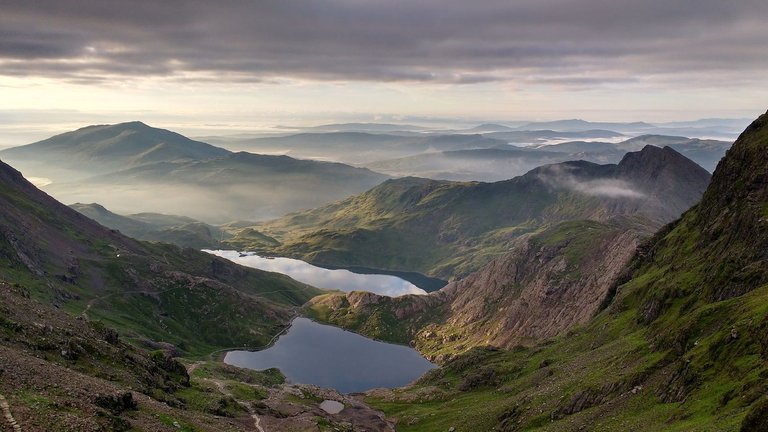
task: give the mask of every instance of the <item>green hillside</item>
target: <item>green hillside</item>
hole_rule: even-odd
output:
[[[711,185],[700,203],[643,245],[638,251],[603,311],[587,324],[553,340],[532,347],[504,351],[492,348],[478,348],[459,356],[421,380],[413,389],[372,392],[367,399],[399,420],[398,431],[488,430],[519,431],[526,430],[571,431],[575,430],[714,431],[763,431],[768,429],[768,398],[767,394],[768,358],[768,236],[766,228],[768,193],[768,113],[751,124],[716,169]]]

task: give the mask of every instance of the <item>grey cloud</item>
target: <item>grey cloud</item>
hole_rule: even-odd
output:
[[[0,0],[0,75],[61,77],[72,81],[93,82],[105,77],[163,76],[189,80],[192,72],[202,81],[216,77],[226,81],[262,82],[282,78],[325,80],[408,81],[471,83],[506,80],[585,87],[607,82],[626,83],[647,77],[672,80],[695,69],[697,82],[725,82],[724,76],[760,79],[768,65],[766,48],[768,3],[763,0],[678,0],[674,1],[598,0],[489,0],[478,2],[459,0],[374,0],[370,1],[342,0],[181,1],[49,0],[32,1]]]

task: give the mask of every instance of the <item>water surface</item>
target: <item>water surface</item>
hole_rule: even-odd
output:
[[[319,288],[348,292],[353,291],[367,291],[382,295],[393,297],[409,294],[423,295],[427,293],[424,290],[405,280],[393,275],[354,273],[345,269],[329,269],[316,266],[300,260],[280,257],[272,258],[263,257],[250,253],[246,254],[229,250],[205,251],[242,265],[267,271],[283,273],[297,280]]]
[[[223,362],[236,366],[259,370],[275,367],[280,369],[290,382],[317,385],[321,387],[334,388],[343,393],[358,392],[380,387],[398,387],[408,384],[436,366],[419,355],[417,351],[409,347],[376,341],[332,326],[322,325],[305,318],[296,318],[287,333],[281,336],[272,347],[261,351],[232,351],[227,354]]]

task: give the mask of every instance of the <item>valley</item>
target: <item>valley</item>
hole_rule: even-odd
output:
[[[0,432],[768,432],[768,99],[767,2],[587,0],[192,1],[44,0],[0,2]]]
[[[653,246],[688,224],[699,200],[717,200],[717,180],[682,153],[694,148],[665,139],[642,136],[625,140],[627,151],[604,164],[583,160],[548,163],[514,178],[494,182],[450,181],[411,177],[387,179],[358,194],[268,221],[211,219],[154,212],[114,212],[98,203],[61,205],[4,165],[4,278],[14,281],[25,302],[51,304],[63,314],[106,333],[106,344],[126,344],[179,376],[174,387],[146,384],[125,408],[115,409],[101,424],[143,424],[158,402],[170,407],[163,427],[209,430],[333,430],[472,430],[563,429],[572,425],[629,428],[648,423],[648,412],[630,394],[642,397],[649,386],[665,404],[679,404],[669,410],[700,413],[698,405],[679,405],[680,394],[701,391],[694,387],[677,387],[678,349],[653,322],[668,313],[668,297],[644,297],[641,276],[661,246]],[[30,355],[43,360],[39,367],[86,371],[79,361],[102,362],[84,347],[100,336],[86,332],[81,340],[34,346]],[[128,185],[145,181],[172,183],[177,174],[151,174],[159,165],[138,161],[136,168],[100,175]],[[23,410],[26,402],[6,389],[17,423],[31,424],[46,415]],[[707,298],[751,298],[737,284]],[[572,142],[551,147],[600,150],[617,144]],[[29,377],[24,383],[38,399],[55,397]],[[85,398],[77,410],[101,413],[99,398]],[[175,166],[219,164],[218,157],[197,162],[161,162]],[[597,362],[599,374],[585,378],[590,362]],[[737,150],[746,142],[760,142],[760,124],[757,138],[739,138]],[[222,422],[219,426],[204,425],[211,413]],[[733,424],[726,418],[712,423],[716,429]],[[644,342],[649,332],[658,332],[650,348]],[[8,369],[20,373],[22,366],[5,360]],[[634,403],[634,415],[624,410],[624,400]],[[700,427],[695,416],[679,424]],[[52,409],[72,399],[57,397]],[[708,363],[695,375],[705,380]],[[230,168],[214,168],[216,179]],[[191,184],[193,177],[182,177],[178,184]],[[468,409],[475,415],[457,416]]]

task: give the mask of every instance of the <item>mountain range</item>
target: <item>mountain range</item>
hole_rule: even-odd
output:
[[[647,146],[642,151],[627,153],[617,165],[602,165],[581,161],[543,166],[513,179],[495,183],[453,182],[414,178],[389,180],[365,193],[327,206],[286,216],[254,227],[258,231],[279,240],[281,244],[268,252],[326,265],[357,265],[375,268],[416,271],[443,278],[465,275],[509,250],[517,238],[561,221],[586,219],[602,222],[618,218],[636,219],[654,229],[674,219],[698,200],[709,182],[709,173],[671,148]]]
[[[31,144],[2,151],[0,157],[21,169],[30,178],[43,178],[49,180],[44,189],[62,202],[98,202],[121,213],[149,212],[171,214],[182,214],[205,221],[221,223],[245,219],[268,219],[296,210],[310,208],[340,199],[366,190],[385,180],[387,176],[344,164],[299,160],[290,157],[237,153],[186,138],[170,131],[149,127],[139,121],[114,125],[87,127]]]
[[[768,427],[768,400],[765,395],[765,377],[768,372],[768,317],[765,306],[768,296],[767,229],[768,184],[768,112],[749,126],[719,164],[700,202],[636,247],[616,250],[632,239],[631,232],[596,222],[565,222],[533,235],[479,271],[426,297],[407,296],[389,300],[365,292],[315,298],[309,311],[317,318],[389,340],[412,343],[444,365],[408,389],[371,391],[367,400],[398,420],[399,430],[630,430],[763,431]]]

